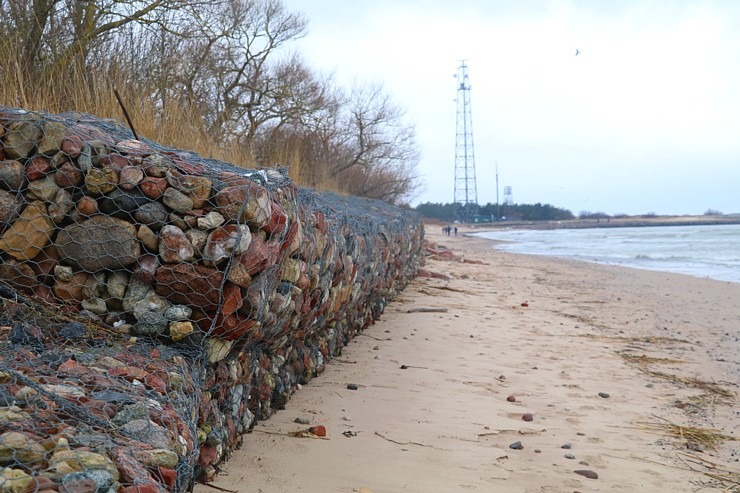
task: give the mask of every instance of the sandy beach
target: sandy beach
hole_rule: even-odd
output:
[[[740,412],[736,403],[740,380],[740,284],[495,251],[489,241],[466,236],[444,237],[437,226],[429,226],[425,235],[441,254],[428,257],[425,268],[439,277],[419,277],[387,308],[381,319],[352,341],[321,375],[295,393],[285,409],[259,424],[224,466],[213,486],[239,493],[318,492],[590,492],[740,492]],[[294,435],[318,424],[326,428],[326,438]],[[196,493],[217,491],[207,485],[196,485]]]

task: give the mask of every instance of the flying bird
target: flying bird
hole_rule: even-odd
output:
[[[577,56],[581,53],[580,52],[577,48],[576,51],[575,56]]]

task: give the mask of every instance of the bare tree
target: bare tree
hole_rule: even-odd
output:
[[[189,12],[200,5],[198,0],[8,0],[0,2],[0,34],[17,48],[26,72],[32,75],[42,75],[47,78],[57,76],[74,63],[84,68],[92,50],[121,32],[127,25],[156,26],[161,29],[171,29],[175,27],[161,22],[167,12]]]
[[[418,147],[415,141],[415,127],[405,120],[405,111],[394,103],[381,84],[354,85],[345,103],[343,127],[339,145],[344,151],[343,158],[335,163],[334,168],[335,173],[343,173],[353,169],[352,177],[363,176],[362,182],[351,187],[351,193],[394,201],[411,192],[417,187],[417,178],[414,171],[419,159]]]
[[[230,0],[198,21],[201,33],[191,41],[187,63],[188,69],[181,72],[181,82],[185,92],[194,104],[202,105],[208,117],[211,132],[251,145],[261,130],[272,130],[289,122],[298,122],[321,105],[326,89],[297,55],[285,52],[285,44],[305,36],[307,21],[299,14],[288,11],[280,0]]]

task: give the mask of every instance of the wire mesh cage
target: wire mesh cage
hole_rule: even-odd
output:
[[[209,480],[255,422],[283,407],[296,388],[321,372],[327,360],[338,354],[350,338],[378,318],[388,302],[415,275],[421,261],[422,226],[417,215],[377,201],[298,189],[282,169],[250,170],[136,138],[119,122],[76,113],[57,115],[0,107],[0,474],[0,491],[17,493],[47,490],[65,492],[189,491],[196,479]]]

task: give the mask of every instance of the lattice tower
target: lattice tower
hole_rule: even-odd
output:
[[[473,222],[474,218],[478,213],[477,190],[475,168],[473,132],[470,96],[471,87],[469,82],[468,67],[463,59],[455,77],[458,82],[457,95],[455,169],[454,196],[456,220],[463,222]]]

